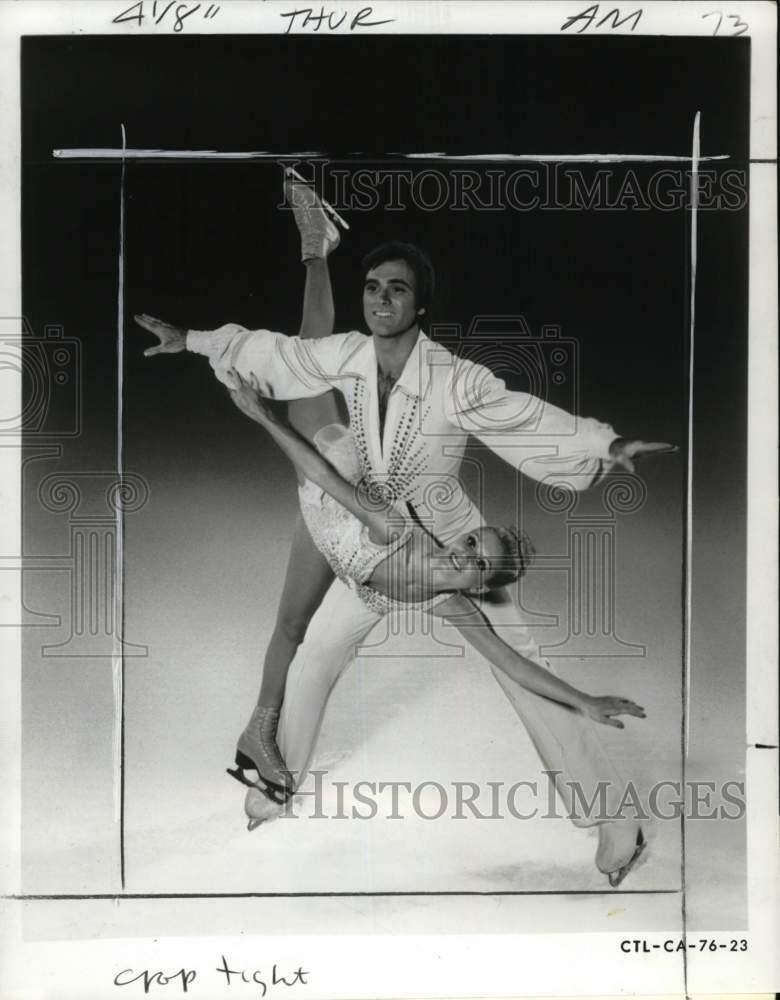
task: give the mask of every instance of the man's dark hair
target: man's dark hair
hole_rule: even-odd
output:
[[[379,245],[367,254],[362,261],[362,278],[364,282],[369,271],[389,261],[402,260],[409,266],[415,277],[416,289],[415,300],[416,308],[428,310],[432,301],[434,289],[434,269],[429,256],[425,251],[412,244],[399,241],[389,241]]]

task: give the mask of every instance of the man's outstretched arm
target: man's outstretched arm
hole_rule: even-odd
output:
[[[579,491],[588,488],[606,474],[616,469],[634,472],[634,460],[646,454],[675,452],[676,448],[668,443],[631,440],[619,436],[611,426],[594,419],[571,414],[530,394],[508,390],[504,382],[486,368],[456,358],[446,386],[445,406],[447,417],[454,426],[471,434],[514,467],[537,480]]]
[[[188,351],[205,355],[219,380],[230,386],[228,371],[235,368],[246,380],[254,375],[270,387],[275,397],[284,400],[315,397],[329,391],[337,380],[344,349],[356,334],[342,334],[307,341],[266,330],[250,331],[236,324],[228,324],[213,331],[189,331],[144,314],[135,317],[137,323],[157,338],[160,343],[144,351],[146,357]]]

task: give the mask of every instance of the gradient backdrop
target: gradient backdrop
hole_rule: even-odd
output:
[[[743,41],[489,37],[266,38],[202,36],[194,39],[28,38],[23,43],[23,310],[40,353],[59,335],[77,342],[81,362],[62,364],[81,404],[77,436],[63,437],[74,401],[52,390],[47,422],[26,434],[25,531],[27,628],[23,668],[25,892],[113,892],[118,886],[118,839],[111,798],[113,687],[103,622],[86,645],[42,652],[42,646],[67,642],[76,605],[74,537],[87,537],[84,559],[102,585],[100,545],[112,548],[105,491],[117,461],[117,294],[120,166],[52,160],[52,148],[119,146],[122,122],[131,148],[320,150],[354,170],[392,152],[689,153],[694,114],[701,110],[703,154],[728,153],[726,168],[747,171],[749,46]],[[227,322],[296,332],[303,285],[297,230],[281,203],[281,167],[272,162],[129,164],[126,174],[124,466],[139,478],[138,510],[126,519],[126,641],[148,649],[126,659],[125,834],[126,886],[132,892],[566,891],[604,887],[590,864],[596,840],[558,820],[486,822],[315,822],[282,820],[249,837],[242,825],[240,789],[222,774],[256,695],[262,652],[270,634],[296,509],[293,475],[255,427],[238,414],[200,356],[142,358],[150,340],[132,327],[132,313],[142,311],[200,330]],[[680,776],[682,618],[690,217],[687,211],[422,211],[407,204],[403,211],[346,211],[352,227],[332,261],[338,331],[361,326],[359,258],[379,240],[396,237],[425,245],[438,268],[433,324],[466,329],[476,316],[523,316],[534,334],[553,323],[579,346],[579,368],[545,390],[552,401],[610,422],[624,435],[679,442],[682,453],[643,466],[648,497],[639,512],[616,516],[616,613],[619,638],[646,648],[645,655],[556,659],[566,678],[595,693],[626,693],[648,708],[648,721],[602,735],[641,786]],[[738,781],[743,774],[747,294],[747,211],[701,211],[694,411],[694,603],[689,778]],[[483,665],[470,657],[442,661],[418,638],[399,636],[349,670],[331,702],[317,762],[340,780],[535,780],[539,767],[527,737]],[[701,926],[736,926],[743,919],[744,825],[701,821],[688,823],[688,869],[690,918]],[[566,552],[566,518],[540,509],[528,484],[484,450],[471,452],[482,471],[465,477],[483,497],[488,520],[513,521],[519,508],[543,558]],[[554,645],[567,637],[566,575],[541,568],[529,576],[523,600],[538,616],[540,643]],[[679,823],[657,823],[653,854],[631,879],[634,889],[678,889],[680,882]],[[79,506],[40,500],[52,475],[77,484]],[[527,388],[520,374],[503,370],[511,386]],[[45,627],[40,614],[61,615],[62,625]],[[652,167],[635,171],[645,185]]]

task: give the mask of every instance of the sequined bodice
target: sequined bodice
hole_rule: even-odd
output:
[[[326,558],[337,577],[358,594],[366,605],[381,614],[385,614],[397,607],[410,607],[386,596],[367,584],[377,566],[411,541],[413,531],[409,528],[388,546],[377,545],[370,540],[368,528],[350,512],[315,484],[307,480],[299,489],[301,512],[313,541]],[[342,425],[328,425],[315,435],[314,444],[325,458],[350,482],[357,483],[361,477],[361,463],[350,430]],[[435,598],[418,606],[429,607],[439,599]]]

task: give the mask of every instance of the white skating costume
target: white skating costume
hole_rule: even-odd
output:
[[[314,483],[307,480],[299,489],[300,510],[313,541],[328,561],[336,576],[372,611],[382,615],[399,608],[428,610],[452,596],[446,592],[424,602],[400,604],[368,585],[376,566],[410,543],[413,531],[409,526],[401,530],[398,537],[388,545],[378,545],[370,540],[368,528],[354,515]],[[339,424],[331,424],[321,429],[314,437],[314,445],[348,482],[355,484],[362,478],[360,459],[350,430]]]

